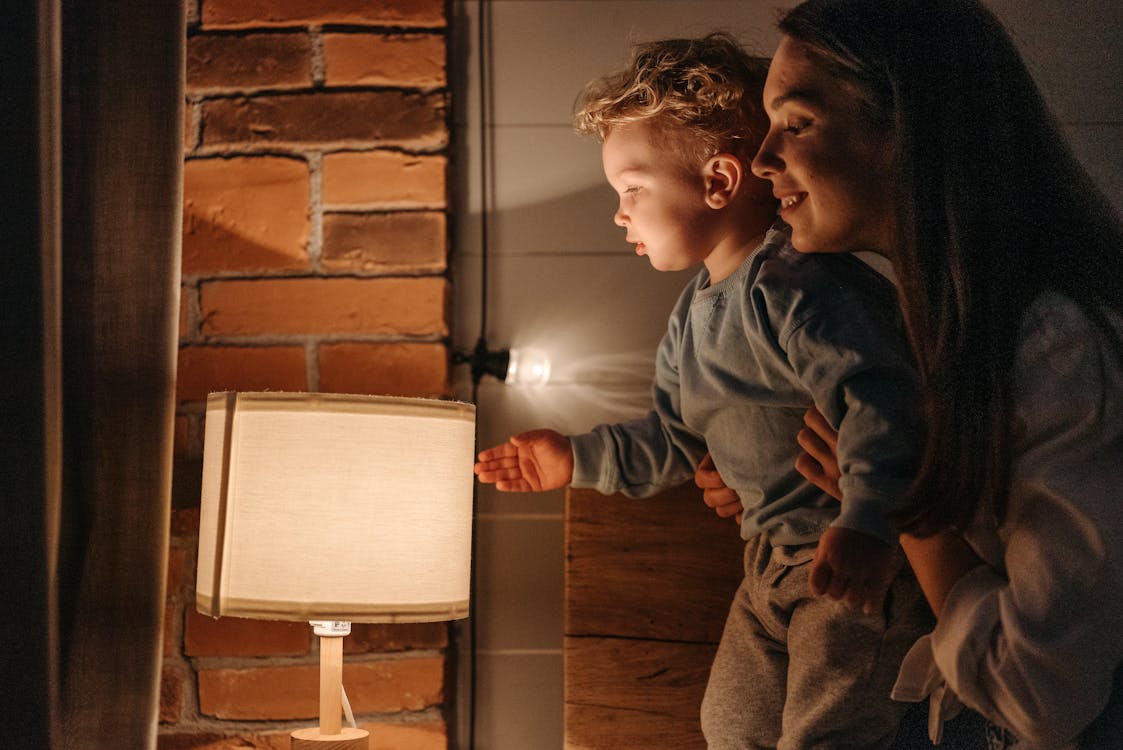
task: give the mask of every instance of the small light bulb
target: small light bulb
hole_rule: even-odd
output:
[[[549,381],[551,367],[548,355],[543,350],[532,348],[510,349],[510,358],[505,383],[511,385],[543,385]]]

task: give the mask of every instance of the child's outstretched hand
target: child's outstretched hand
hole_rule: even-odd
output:
[[[523,492],[552,490],[566,486],[572,482],[574,462],[571,444],[568,438],[553,430],[540,429],[522,433],[511,437],[508,442],[480,452],[474,470],[480,481],[486,483],[494,483],[499,491]]]
[[[850,608],[861,609],[868,615],[881,611],[886,593],[895,572],[892,567],[894,548],[872,536],[841,527],[829,527],[821,537],[812,565],[810,576],[810,585],[813,593],[844,601]]]

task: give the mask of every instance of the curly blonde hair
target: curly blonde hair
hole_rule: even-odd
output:
[[[730,152],[747,162],[752,159],[767,128],[767,121],[761,104],[762,92],[768,69],[768,61],[750,56],[732,36],[721,31],[696,39],[666,39],[633,46],[630,64],[624,69],[591,81],[578,97],[572,124],[578,133],[597,136],[602,142],[613,129],[640,121],[649,121],[657,126],[671,146],[684,157],[703,160],[719,152]]]

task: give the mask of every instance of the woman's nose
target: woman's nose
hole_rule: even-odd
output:
[[[782,162],[775,150],[773,139],[770,134],[765,137],[760,146],[750,165],[752,173],[758,177],[767,179],[776,174],[782,166]]]

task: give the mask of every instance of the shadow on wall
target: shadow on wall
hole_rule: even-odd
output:
[[[657,272],[624,241],[624,230],[611,222],[618,198],[608,186],[599,185],[492,213],[489,224],[490,246],[503,248],[503,253],[489,252],[487,340],[492,348],[532,347],[546,351],[551,361],[550,385],[544,389],[514,389],[504,399],[513,408],[528,408],[527,418],[544,419],[543,424],[572,423],[572,411],[611,419],[636,417],[650,408],[655,353],[669,314],[681,292],[697,271]],[[479,213],[471,213],[459,222],[461,257],[456,264],[456,340],[460,349],[471,348],[478,334],[480,294]]]

